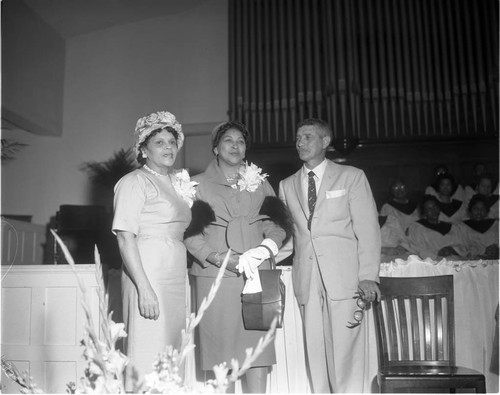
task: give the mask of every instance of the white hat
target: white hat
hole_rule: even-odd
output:
[[[139,148],[140,146],[151,132],[160,128],[171,127],[178,133],[177,141],[177,145],[179,149],[182,147],[184,140],[184,136],[181,124],[176,119],[174,115],[166,111],[158,111],[141,118],[137,122],[134,133],[135,139],[135,144],[134,148],[137,157],[139,154]]]

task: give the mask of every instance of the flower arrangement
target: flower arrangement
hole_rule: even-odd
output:
[[[231,185],[232,188],[237,189],[241,191],[245,190],[249,192],[254,192],[264,181],[268,176],[267,172],[261,175],[262,169],[252,163],[249,165],[247,161],[241,167],[238,174],[238,179],[236,184]]]
[[[1,364],[2,370],[6,376],[18,385],[20,389],[21,393],[39,394],[43,392],[39,389],[38,389],[32,378],[25,372],[23,373],[19,372],[15,365],[10,362],[2,354],[1,359]]]
[[[67,384],[67,393],[124,393],[123,371],[130,360],[115,347],[116,340],[127,336],[123,323],[115,323],[111,318],[112,312],[108,313],[108,296],[105,291],[101,268],[100,257],[96,246],[95,251],[95,264],[98,287],[99,311],[101,323],[100,328],[101,338],[96,330],[87,295],[86,287],[75,268],[75,264],[67,248],[57,234],[51,230],[78,279],[78,283],[82,296],[82,306],[86,316],[85,336],[81,343],[84,348],[83,356],[88,365],[78,385],[72,382]],[[225,393],[230,383],[234,382],[246,372],[261,353],[274,339],[277,321],[274,320],[269,330],[259,341],[254,350],[250,348],[246,350],[246,356],[241,366],[235,358],[231,362],[231,374],[225,362],[213,367],[215,378],[204,383],[188,383],[183,380],[180,373],[186,358],[194,349],[194,330],[201,320],[202,316],[213,300],[220,285],[230,256],[229,251],[220,268],[217,276],[206,298],[202,301],[197,314],[192,313],[189,318],[186,329],[182,331],[181,348],[177,350],[170,346],[158,354],[157,358],[153,365],[153,371],[145,376],[142,382],[136,383],[140,393],[169,393],[173,394],[184,393]],[[10,379],[18,384],[22,393],[43,393],[26,373],[22,374],[2,355],[1,365],[4,372]]]
[[[181,169],[174,173],[174,175],[172,179],[172,183],[176,191],[186,202],[192,208],[194,198],[196,193],[195,186],[200,183],[190,180],[189,174],[186,169]]]

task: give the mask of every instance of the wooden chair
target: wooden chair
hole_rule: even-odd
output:
[[[486,393],[485,376],[476,370],[455,366],[454,309],[453,275],[443,276],[395,278],[396,277],[380,277],[381,301],[374,303],[374,313],[379,361],[378,380],[380,392],[397,392],[438,389],[475,388],[476,393]]]

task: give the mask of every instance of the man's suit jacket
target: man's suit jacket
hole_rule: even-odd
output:
[[[378,280],[381,244],[377,210],[368,181],[363,171],[351,166],[339,165],[329,160],[317,195],[317,200],[311,224],[311,232],[306,228],[309,215],[308,203],[301,179],[302,168],[293,175],[280,182],[279,195],[291,211],[295,225],[294,241],[293,282],[295,293],[299,304],[306,304],[309,296],[312,265],[318,262],[322,278],[329,297],[334,300],[348,299],[354,296],[360,280]]]

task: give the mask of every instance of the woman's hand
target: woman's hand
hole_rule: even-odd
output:
[[[228,270],[238,275],[239,277],[240,273],[236,267],[238,265],[239,261],[239,254],[236,253],[232,251],[231,252],[228,263],[227,262],[226,270]],[[226,251],[220,254],[221,260],[221,265],[228,251]]]
[[[160,314],[158,298],[151,286],[145,287],[138,290],[138,301],[139,311],[141,316],[147,319],[157,320]]]
[[[486,247],[486,248],[483,255],[485,258],[486,259],[498,259],[499,255],[499,247],[497,244],[493,244]]]
[[[120,252],[125,266],[129,275],[137,290],[138,296],[138,307],[141,316],[147,319],[158,319],[159,315],[159,304],[157,296],[152,287],[143,267],[138,248],[135,234],[125,231],[117,231],[117,239]]]
[[[437,255],[442,257],[459,256],[459,255],[455,250],[454,248],[450,246],[445,246],[447,247],[444,247],[439,250]]]
[[[229,260],[227,264],[226,269],[238,275],[239,277],[240,273],[236,267],[239,262],[239,254],[238,254],[231,250]],[[218,254],[218,260],[217,258],[216,253],[211,253],[207,259],[210,263],[218,267],[220,267],[225,259],[226,255],[229,250],[228,250]]]

